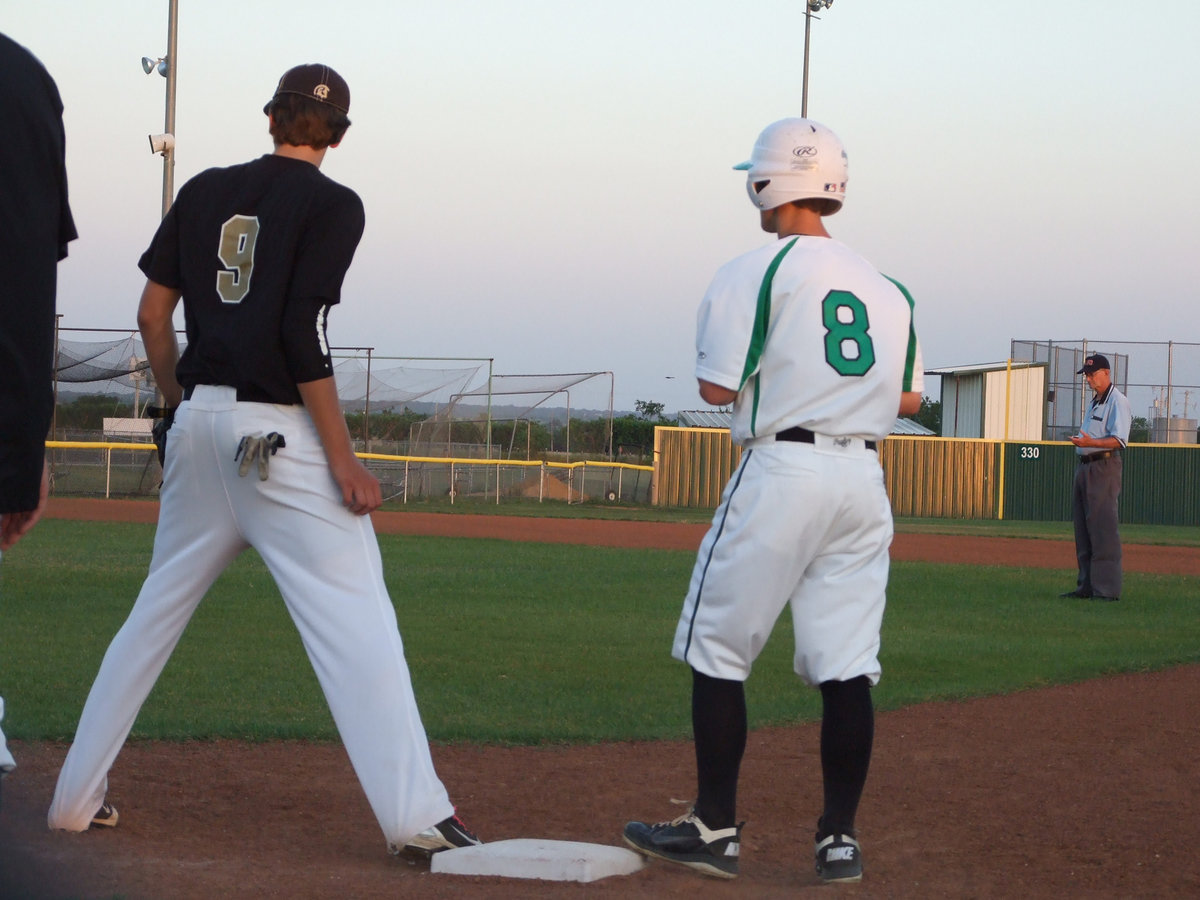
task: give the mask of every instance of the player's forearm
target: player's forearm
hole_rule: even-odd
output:
[[[354,454],[348,430],[339,404],[334,379],[330,377],[297,384],[301,396],[318,432],[333,479],[341,491],[344,504],[355,515],[364,515],[379,507],[382,501],[379,482]]]
[[[47,504],[49,471],[48,464],[44,462],[37,507],[32,510],[0,514],[0,551],[6,551],[12,546],[40,520]]]
[[[356,459],[345,419],[339,404],[335,380],[331,377],[297,384],[304,404],[313,421],[331,467],[338,463]]]
[[[178,291],[148,280],[138,308],[138,325],[156,383],[168,406],[176,406],[182,401],[182,391],[176,377],[176,368],[179,358],[179,348],[173,320],[173,313],[180,296]]]
[[[921,406],[922,396],[920,392],[903,392],[901,398],[898,414],[902,416],[910,416],[919,412]]]

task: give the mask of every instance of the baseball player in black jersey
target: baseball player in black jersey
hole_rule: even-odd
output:
[[[337,146],[348,127],[349,88],[327,65],[302,65],[286,71],[266,108],[275,152],[245,164],[203,172],[185,184],[138,264],[147,277],[137,317],[156,381],[170,407],[178,407],[167,437],[160,511],[150,570],[137,601],[104,657],[58,781],[48,819],[50,827],[80,832],[92,825],[116,825],[118,813],[106,800],[107,775],[143,703],[207,588],[241,551],[253,546],[266,563],[292,615],[357,775],[393,853],[403,848],[426,853],[480,842],[458,819],[432,764],[369,514],[381,504],[379,483],[355,456],[338,400],[326,337],[326,315],[335,303],[365,224],[360,197],[318,171],[328,148]],[[173,312],[182,299],[188,345],[180,357]]]
[[[0,70],[3,74],[0,96],[0,119],[5,125],[4,141],[0,141],[0,293],[0,451],[0,553],[5,553],[40,520],[47,501],[49,482],[45,443],[52,419],[57,268],[77,234],[68,201],[63,104],[53,78],[29,51],[0,33]],[[16,766],[0,729],[0,782]],[[0,722],[4,717],[4,700],[0,697]]]

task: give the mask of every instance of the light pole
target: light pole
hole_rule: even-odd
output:
[[[141,61],[143,71],[148,75],[155,70],[166,79],[166,92],[164,130],[162,134],[148,136],[152,153],[160,153],[163,158],[163,179],[161,205],[161,216],[165,217],[173,201],[173,188],[175,132],[175,107],[176,91],[178,0],[169,0],[168,25],[168,44],[166,56],[154,59],[143,57]],[[155,384],[155,401],[158,406],[163,407],[166,401],[161,391]],[[137,395],[135,391],[135,417],[137,413]]]
[[[802,117],[807,118],[808,79],[809,63],[809,48],[811,21],[814,13],[831,7],[833,0],[806,0],[805,19],[805,31],[803,71],[802,106]]]
[[[160,153],[163,157],[162,215],[165,216],[173,201],[175,110],[177,63],[177,40],[178,0],[169,0],[168,47],[166,56],[154,59],[142,57],[142,68],[147,75],[156,70],[166,79],[166,103],[164,133],[149,136],[152,153]]]

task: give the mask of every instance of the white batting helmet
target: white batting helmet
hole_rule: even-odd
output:
[[[829,128],[813,120],[801,118],[786,118],[769,125],[758,137],[749,160],[733,167],[747,172],[747,190],[751,201],[758,209],[769,210],[795,200],[818,198],[832,201],[831,214],[840,209],[844,200],[848,171],[847,157],[841,141]]]

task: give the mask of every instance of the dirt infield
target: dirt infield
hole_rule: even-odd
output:
[[[5,783],[0,825],[0,898],[127,898],[624,897],[779,897],[822,890],[811,871],[811,831],[821,801],[816,724],[753,731],[743,768],[739,811],[746,820],[740,878],[722,884],[658,863],[635,875],[585,885],[431,875],[426,866],[390,858],[341,747],[333,744],[135,743],[124,748],[111,775],[110,797],[122,812],[119,828],[76,835],[50,833],[44,817],[65,745],[11,743],[20,767]],[[1200,665],[957,703],[930,704],[879,715],[873,767],[859,817],[867,870],[864,884],[837,892],[862,897],[1200,897],[1200,767],[1194,711],[1200,707]],[[658,742],[546,748],[434,747],[435,760],[466,820],[487,839],[525,837],[615,843],[626,818],[663,818],[670,798],[688,798],[695,787],[690,743]],[[696,549],[704,527],[385,512],[374,517],[379,531]],[[897,535],[894,558],[1072,568],[1072,548],[1066,542]],[[1126,569],[1199,575],[1200,553],[1191,549],[1126,546]],[[51,516],[154,521],[156,503],[54,500]]]
[[[372,516],[377,532],[386,533],[583,544],[633,548],[647,547],[696,551],[708,525],[526,517],[402,512],[377,512]],[[892,559],[937,562],[959,562],[977,565],[1020,565],[1029,567],[1073,569],[1074,545],[1066,541],[1031,539],[965,537],[930,534],[897,534],[892,547]],[[156,522],[158,503],[151,501],[112,501],[89,499],[55,499],[50,502],[48,517],[96,521]],[[1200,552],[1196,548],[1129,544],[1124,547],[1125,571],[1200,575]]]

